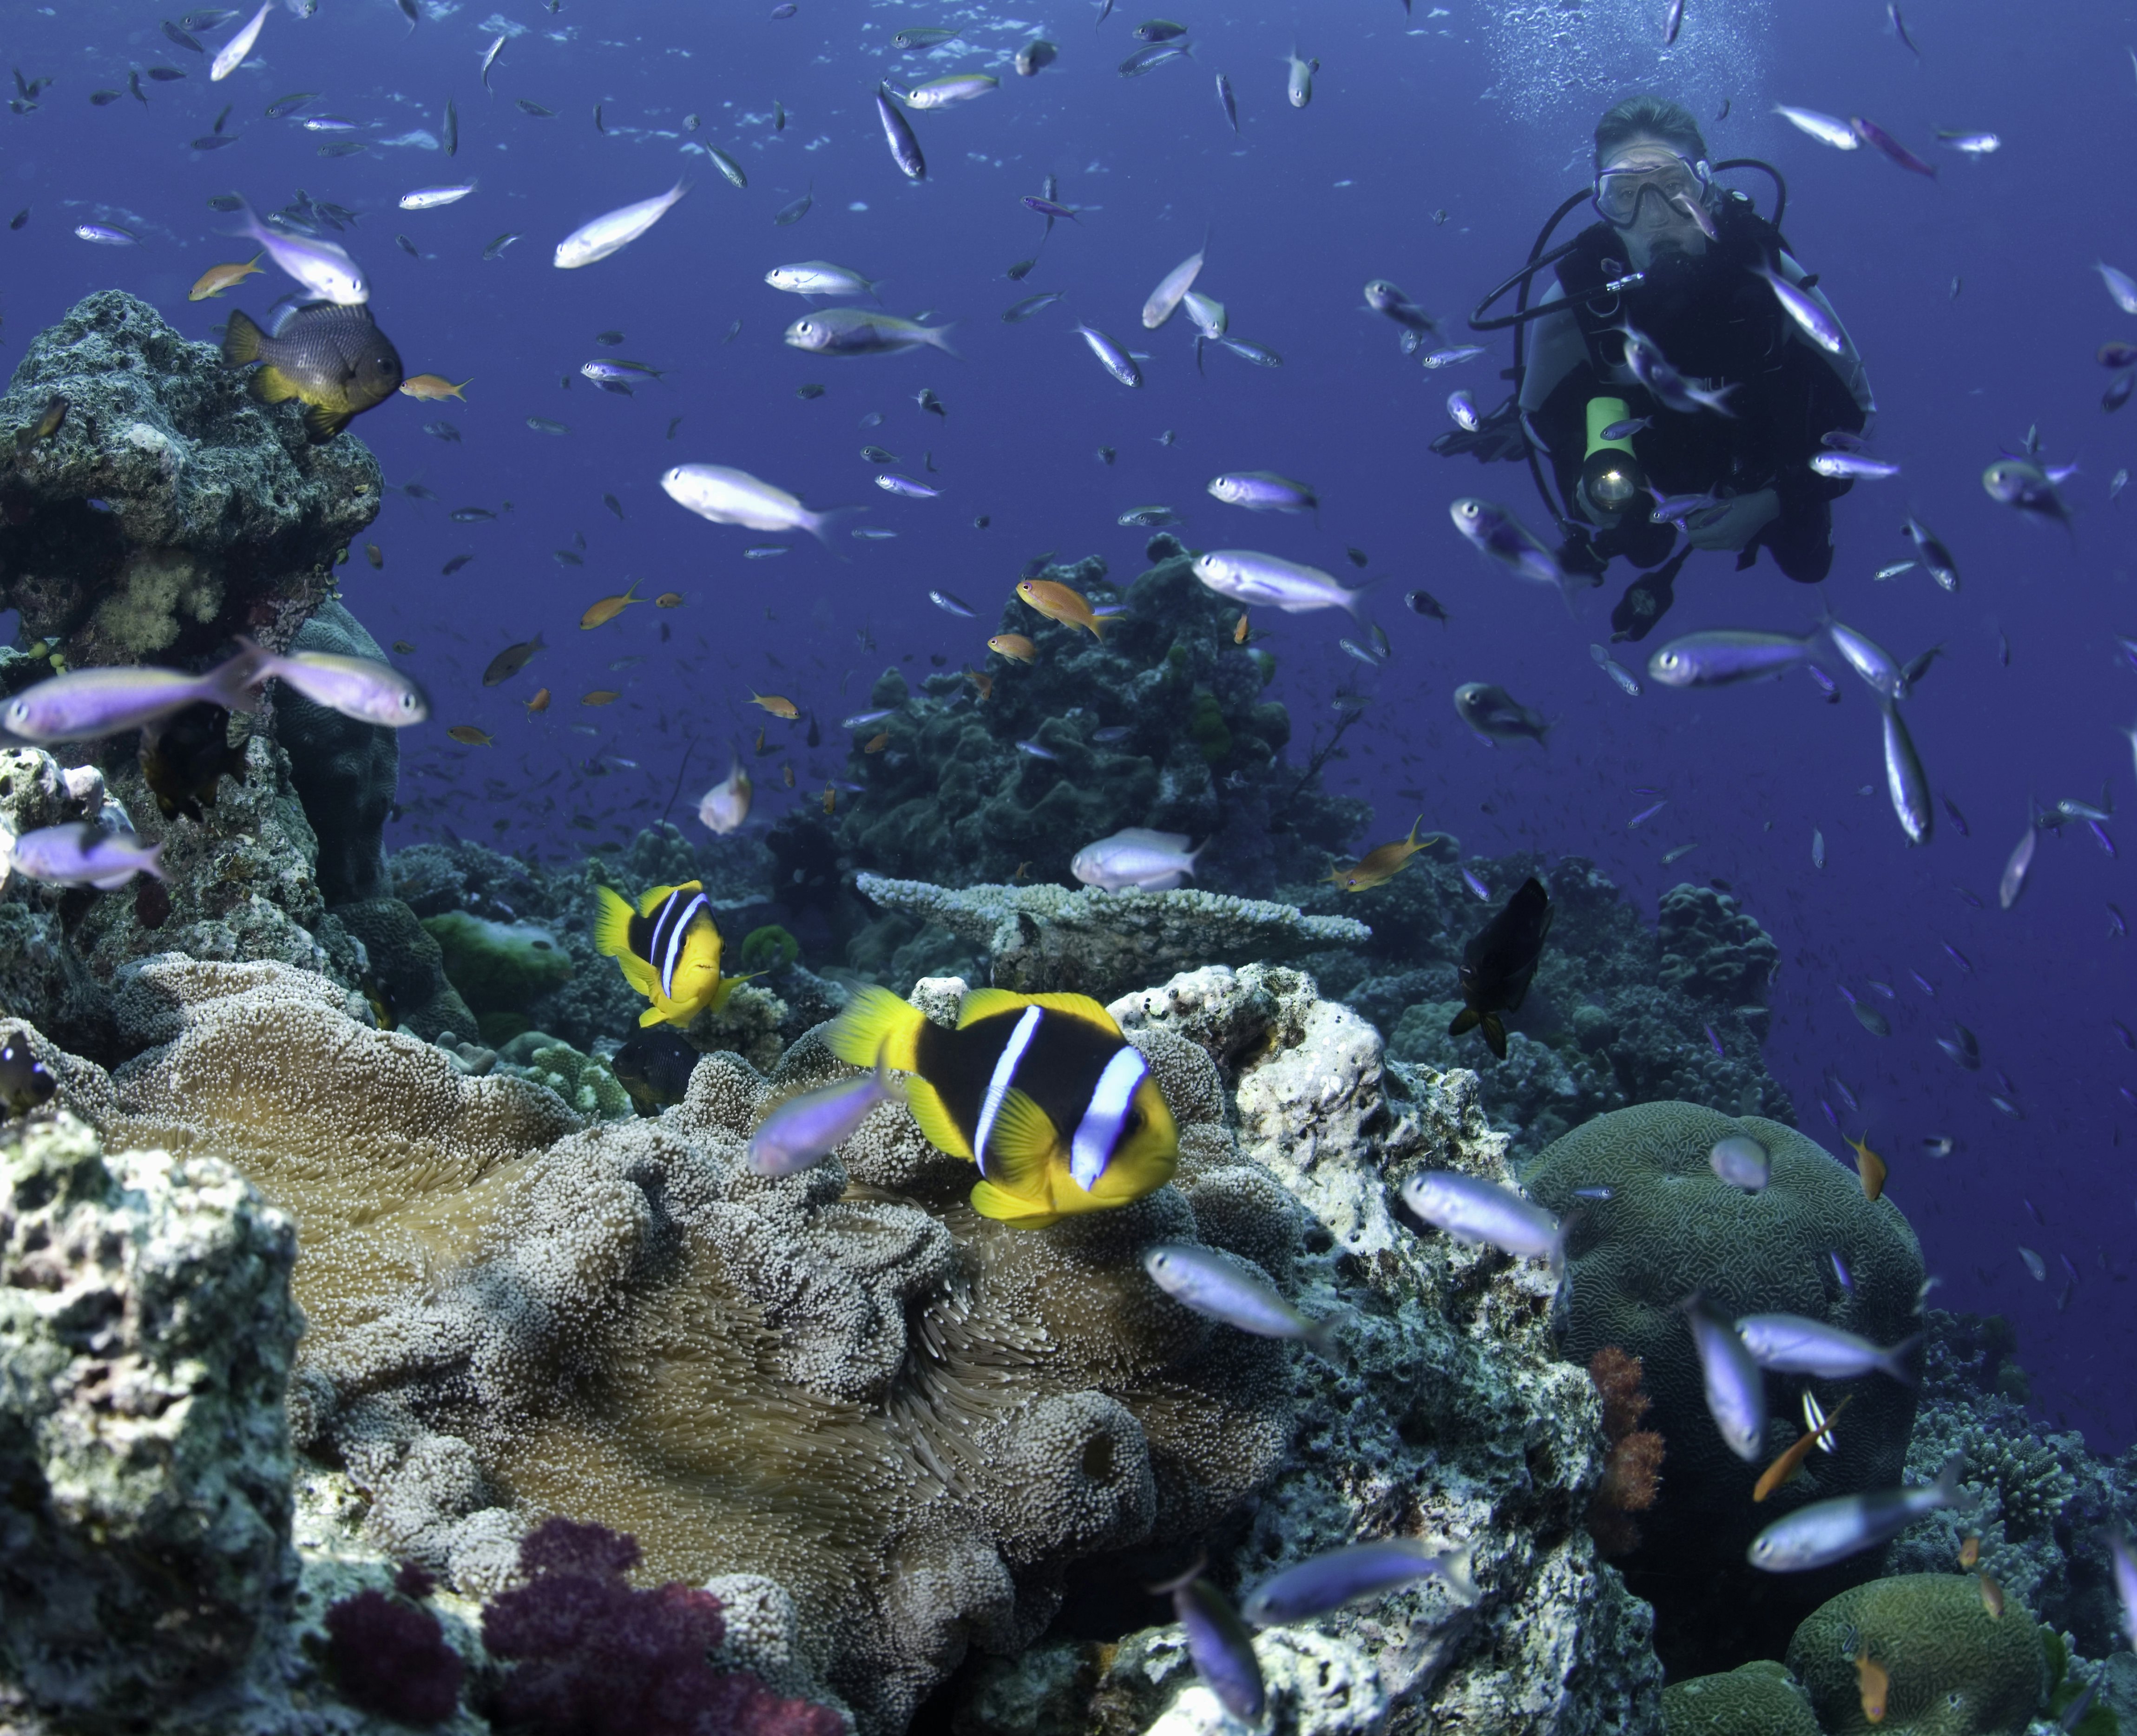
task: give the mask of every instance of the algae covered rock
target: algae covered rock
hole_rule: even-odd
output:
[[[1767,1659],[1748,1663],[1728,1673],[1694,1678],[1665,1686],[1662,1697],[1663,1736],[1823,1736],[1818,1719],[1801,1689],[1784,1665]]]
[[[212,345],[188,342],[148,304],[119,291],[88,295],[31,343],[0,401],[0,438],[34,427],[56,399],[66,412],[55,433],[27,446],[0,478],[0,606],[20,610],[25,637],[56,637],[70,665],[202,659],[223,651],[237,632],[281,648],[329,592],[336,559],[379,508],[382,475],[368,449],[351,437],[310,446],[295,406],[261,406]]]
[[[422,919],[422,927],[439,945],[445,975],[484,1024],[484,1035],[489,1040],[503,1041],[532,1025],[528,1009],[539,996],[566,982],[574,972],[572,956],[553,932],[531,923],[498,921],[455,911]],[[489,1022],[500,1018],[516,1024],[516,1029],[503,1030]]]
[[[0,1135],[0,1486],[7,1491],[0,1529],[0,1722],[21,1729],[4,1714],[41,1712],[100,1729],[139,1724],[236,1672],[293,1587],[297,1568],[289,1544],[292,1461],[282,1402],[302,1321],[290,1296],[295,1231],[225,1160],[135,1149],[105,1155],[89,1128],[64,1113]]]
[[[876,682],[868,704],[893,713],[855,732],[847,776],[864,784],[837,825],[837,850],[856,869],[957,886],[1009,879],[1025,863],[1036,880],[1064,877],[1075,851],[1126,826],[1143,826],[1210,840],[1204,884],[1266,897],[1279,880],[1317,872],[1320,850],[1343,844],[1367,818],[1364,804],[1326,792],[1315,765],[1295,768],[1283,760],[1293,727],[1285,708],[1263,697],[1274,659],[1233,642],[1238,610],[1194,578],[1190,551],[1163,532],[1147,543],[1148,569],[1131,584],[1114,584],[1102,558],[1047,567],[1041,577],[1073,587],[1092,601],[1119,603],[1103,639],[1043,617],[1013,595],[1004,603],[999,628],[1033,639],[1036,657],[1027,664],[994,653],[981,660],[991,690],[984,697],[962,672],[930,675],[916,694],[894,668]],[[891,738],[884,751],[864,753],[862,741],[880,732]]]
[[[1808,1501],[1899,1484],[1916,1408],[1916,1390],[1879,1374],[1842,1384],[1775,1374],[1765,1377],[1770,1420],[1755,1464],[1729,1452],[1707,1412],[1698,1362],[1679,1302],[1696,1291],[1726,1317],[1771,1311],[1806,1315],[1892,1345],[1920,1330],[1915,1309],[1925,1270],[1915,1233],[1891,1198],[1868,1201],[1855,1173],[1797,1131],[1759,1117],[1733,1118],[1693,1104],[1653,1102],[1599,1117],[1557,1140],[1522,1172],[1530,1197],[1556,1213],[1580,1212],[1569,1240],[1563,1354],[1582,1364],[1608,1345],[1641,1358],[1652,1408],[1644,1422],[1667,1442],[1659,1501],[1641,1518],[1646,1544],[1623,1563],[1633,1586],[1656,1603],[1662,1654],[1682,1670],[1742,1658],[1837,1588],[1876,1570],[1874,1551],[1816,1573],[1760,1574],[1744,1559],[1752,1536],[1775,1517]],[[1801,1433],[1799,1395],[1808,1386],[1829,1413],[1842,1391],[1852,1397],[1834,1452],[1813,1455],[1803,1476],[1757,1505],[1749,1498],[1760,1469]],[[1715,1143],[1740,1134],[1758,1140],[1771,1157],[1771,1184],[1755,1195],[1722,1182],[1708,1163]],[[1836,1254],[1851,1273],[1852,1288],[1839,1282]]]
[[[2001,1618],[1990,1615],[1974,1575],[1916,1573],[1877,1580],[1840,1593],[1804,1620],[1788,1648],[1787,1666],[1801,1680],[1827,1736],[1870,1736],[1872,1731],[1904,1736],[2022,1736],[2050,1686],[2048,1661],[2040,1628],[2017,1599],[2008,1599]],[[1856,1658],[1866,1655],[1888,1675],[1885,1717],[1874,1725],[1864,1713]]]

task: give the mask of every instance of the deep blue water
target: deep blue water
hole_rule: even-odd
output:
[[[204,202],[233,189],[270,211],[303,188],[363,214],[348,242],[409,369],[472,378],[466,405],[396,399],[354,425],[396,484],[419,479],[440,501],[391,497],[375,532],[387,567],[349,565],[346,600],[381,641],[409,640],[441,717],[404,740],[402,843],[436,824],[561,853],[596,836],[561,824],[575,803],[615,829],[659,814],[693,739],[683,803],[718,774],[753,686],[840,717],[889,662],[973,659],[1025,558],[1098,552],[1132,576],[1146,535],[1114,523],[1130,505],[1171,503],[1192,547],[1256,547],[1348,573],[1345,544],[1370,552],[1394,659],[1370,675],[1339,650],[1340,614],[1266,620],[1302,740],[1340,684],[1365,682],[1373,702],[1332,781],[1375,802],[1374,843],[1424,817],[1481,854],[1520,848],[1590,855],[1643,906],[1684,877],[1727,881],[1782,945],[1770,1058],[1815,1135],[1842,1150],[1818,1106],[1839,1074],[1952,1306],[2010,1314],[2043,1412],[2117,1452],[2137,1434],[2137,1295],[2130,1286],[2137,1063],[2109,1020],[2137,1020],[2129,941],[2110,938],[2110,900],[2137,915],[2137,887],[2081,826],[2047,838],[2018,907],[1996,908],[1996,879],[2037,799],[2130,800],[2137,677],[2113,638],[2137,632],[2128,515],[2107,482],[2132,457],[2130,416],[2102,412],[2099,343],[2137,334],[2091,270],[2096,258],[2137,271],[2130,166],[2137,105],[2130,7],[1907,2],[1911,54],[1873,0],[1691,0],[1681,40],[1662,49],[1661,0],[1529,4],[1174,5],[1195,58],[1123,80],[1137,9],[1093,28],[1093,5],[918,7],[812,0],[777,21],[767,0],[434,5],[412,29],[392,0],[324,0],[306,21],[277,6],[251,59],[221,85],[160,32],[156,7],[97,3],[6,9],[7,61],[54,84],[0,133],[0,203],[30,219],[0,238],[9,352],[90,290],[124,287],[201,338],[234,304],[259,314],[287,284],[256,277],[221,304],[185,301],[200,270],[248,253]],[[1884,798],[1876,704],[1849,674],[1830,708],[1806,681],[1626,699],[1591,664],[1624,567],[1580,619],[1471,557],[1446,515],[1457,494],[1485,493],[1545,525],[1523,470],[1431,455],[1453,387],[1495,402],[1510,349],[1438,374],[1409,362],[1359,291],[1382,276],[1451,319],[1521,260],[1543,216],[1584,180],[1588,131],[1606,103],[1640,87],[1683,97],[1720,154],[1770,157],[1789,179],[1789,236],[1848,323],[1877,390],[1876,447],[1905,469],[1838,503],[1830,606],[1901,655],[1950,642],[1906,712],[1933,783],[1969,819],[1910,849]],[[961,355],[818,360],[780,342],[805,304],[762,283],[772,265],[817,257],[880,276],[891,308],[954,319]],[[684,460],[735,464],[899,534],[745,561],[759,534],[701,523],[663,496],[660,474]],[[1710,626],[1808,627],[1818,592],[1695,555],[1660,636]],[[1285,366],[1265,371],[1217,353],[1198,377],[1184,321],[1142,334],[1142,298],[1210,234],[1203,287]],[[931,173],[908,185],[881,139],[874,84],[971,68],[1001,75],[999,92],[916,121]],[[1984,493],[1980,470],[2035,425],[2049,460],[2076,463],[2074,537],[2023,520]],[[554,243],[589,216],[658,192],[687,172],[695,189],[642,241],[582,272],[552,269]],[[1776,101],[1876,120],[1940,166],[1935,182],[1813,143],[1769,112]],[[1559,721],[1550,748],[1485,746],[1454,718],[1448,695],[1463,681],[1495,681]],[[1326,502],[1319,523],[1235,513],[1202,492],[1211,474],[1249,467],[1311,479]],[[1896,530],[1915,511],[1958,557],[1964,591],[1870,576],[1911,552]],[[368,150],[339,160],[266,104],[295,90],[361,124]],[[903,503],[871,487],[864,443],[937,465],[940,500]],[[1069,330],[1080,317],[1151,353],[1142,391],[1112,383]],[[1083,221],[1058,225],[1025,285],[1002,274],[1039,248],[1043,222],[1018,203],[1052,172]],[[582,635],[580,611],[630,580],[688,599]],[[672,370],[630,400],[597,392],[575,370],[607,353]],[[538,824],[522,792],[599,754],[610,768]],[[514,685],[480,688],[487,659],[539,628],[552,648]],[[1287,106],[1282,56],[1293,45],[1322,62],[1309,109]],[[190,75],[100,109],[86,95],[156,63]],[[439,212],[397,211],[409,188],[472,177],[479,192]],[[2003,148],[1979,163],[1935,148],[1934,128],[1993,129]],[[1979,1033],[1984,1070],[1963,1073],[1932,1042],[1956,1018]],[[930,56],[891,51],[893,30],[942,23],[966,34]],[[1034,34],[1061,44],[1060,61],[1030,80],[1005,62]],[[1451,630],[1408,615],[1400,593],[1422,584],[1452,610]],[[209,156],[187,149],[227,102],[238,144]],[[128,250],[77,241],[79,221],[119,222],[144,238]],[[793,733],[804,791],[840,766]],[[732,152],[750,186],[729,187],[686,137]],[[1881,1041],[1850,1014],[1842,983],[1891,1015]],[[1042,289],[1068,299],[1019,326],[1000,311]],[[449,508],[511,501],[496,523],[453,525]],[[454,747],[441,723],[489,728],[495,749]],[[1220,70],[1239,92],[1236,140],[1212,91]],[[926,602],[935,586],[981,609],[961,623]],[[446,98],[459,107],[458,158],[436,147]],[[484,92],[479,57],[499,32],[512,34]],[[535,677],[557,696],[543,718],[521,712]],[[1648,785],[1671,805],[1628,833]],[[760,774],[760,816],[795,799]],[[791,228],[772,216],[806,191],[814,207]]]

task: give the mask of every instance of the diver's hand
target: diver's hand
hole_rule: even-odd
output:
[[[1600,508],[1591,499],[1584,479],[1576,484],[1576,502],[1585,518],[1599,530],[1607,531],[1616,528],[1623,517],[1623,512],[1611,512]]]
[[[1687,530],[1692,547],[1706,551],[1741,551],[1764,527],[1779,516],[1780,507],[1777,492],[1770,487],[1733,498],[1721,508],[1697,518],[1699,522],[1687,521]]]

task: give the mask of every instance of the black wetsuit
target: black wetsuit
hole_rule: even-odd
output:
[[[1562,377],[1529,420],[1546,444],[1562,496],[1574,503],[1587,445],[1586,404],[1599,395],[1623,398],[1631,416],[1656,418],[1630,441],[1649,484],[1665,495],[1775,489],[1780,511],[1739,554],[1739,567],[1750,566],[1762,545],[1790,579],[1813,583],[1825,578],[1832,561],[1830,503],[1852,484],[1820,476],[1808,467],[1828,430],[1861,430],[1866,413],[1833,364],[1802,338],[1754,265],[1772,265],[1786,241],[1741,196],[1731,196],[1712,213],[1719,236],[1700,255],[1662,255],[1647,269],[1645,282],[1617,296],[1583,303],[1570,298],[1623,273],[1624,240],[1600,221],[1584,231],[1557,268],[1568,309],[1586,340],[1587,358]],[[1622,368],[1623,338],[1614,328],[1628,322],[1653,340],[1682,377],[1710,388],[1739,382],[1726,401],[1732,416],[1667,411],[1638,384],[1612,382]],[[1570,569],[1599,574],[1611,556],[1649,569],[1667,560],[1680,539],[1673,526],[1653,523],[1643,496],[1612,529],[1570,539],[1560,558]]]

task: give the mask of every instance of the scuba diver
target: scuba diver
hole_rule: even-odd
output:
[[[1601,582],[1610,559],[1621,555],[1642,571],[1612,614],[1615,639],[1641,639],[1670,605],[1676,575],[1692,550],[1736,551],[1740,571],[1765,547],[1790,579],[1822,581],[1832,564],[1831,501],[1852,485],[1809,468],[1830,432],[1847,444],[1875,406],[1860,357],[1811,277],[1791,258],[1778,225],[1787,197],[1779,174],[1756,159],[1735,159],[1718,168],[1756,167],[1773,176],[1779,194],[1773,221],[1760,216],[1749,197],[1719,185],[1696,120],[1677,103],[1645,94],[1617,103],[1597,123],[1593,190],[1567,201],[1546,226],[1526,266],[1489,295],[1469,320],[1476,330],[1516,327],[1516,394],[1473,431],[1453,431],[1432,443],[1441,454],[1469,451],[1482,461],[1527,459],[1565,539],[1556,556],[1564,571]],[[1829,318],[1841,351],[1828,355],[1788,315],[1762,269],[1808,293]],[[1542,251],[1552,228],[1585,197],[1601,220],[1548,255]],[[1514,314],[1487,320],[1485,310],[1518,283],[1521,293]],[[1557,279],[1533,307],[1528,304],[1529,280],[1554,264]],[[1536,461],[1539,450],[1549,459],[1565,511],[1550,498]],[[1662,357],[1682,381],[1658,377],[1651,362]]]

